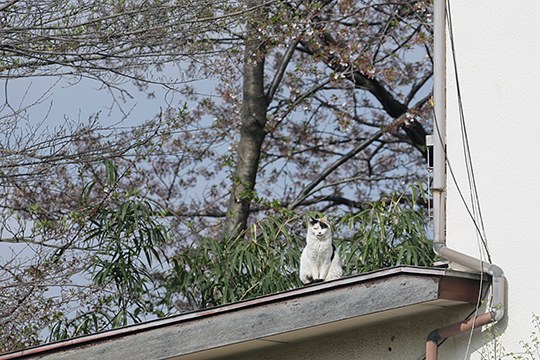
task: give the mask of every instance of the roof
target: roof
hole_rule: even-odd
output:
[[[395,267],[379,271],[347,277],[231,304],[197,311],[40,346],[0,356],[0,360],[17,358],[66,359],[146,359],[150,358],[199,359],[209,359],[232,355],[281,343],[295,341],[328,333],[380,322],[400,316],[411,315],[439,308],[443,308],[476,302],[480,286],[480,279],[478,275],[437,268],[405,267]]]

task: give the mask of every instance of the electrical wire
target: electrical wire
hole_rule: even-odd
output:
[[[446,0],[446,14],[448,29],[454,72],[459,115],[463,150],[471,200],[472,214],[473,222],[477,230],[477,238],[480,254],[487,256],[488,262],[492,262],[487,243],[487,239],[480,203],[472,159],[468,134],[465,119],[458,69],[451,14],[450,1]],[[482,298],[482,290],[484,279],[484,275],[482,271],[480,282],[480,289],[476,305],[474,310],[469,317],[472,316],[474,320],[478,315]],[[474,324],[470,332],[464,357],[466,360],[470,352],[475,325]],[[459,189],[454,173],[451,170],[452,178],[458,189]],[[465,202],[460,190],[461,200]],[[485,252],[482,252],[482,245]]]
[[[447,153],[446,149],[443,149],[445,156],[445,160],[447,167],[449,173],[455,186],[461,201],[462,201],[463,205],[475,228],[477,234],[482,237],[482,231],[477,223],[476,218],[468,204],[466,200],[463,192],[458,182],[451,163]],[[433,111],[433,115],[435,119],[435,129],[440,140],[442,136],[436,120],[436,115]]]
[[[459,117],[465,163],[468,179],[471,201],[472,213],[477,224],[479,223],[477,235],[482,244],[489,263],[491,263],[491,257],[488,249],[485,229],[476,182],[473,166],[468,134],[466,125],[460,84],[458,70],[455,45],[453,33],[452,21],[450,5],[450,1],[446,0],[446,11],[449,37],[455,78]]]

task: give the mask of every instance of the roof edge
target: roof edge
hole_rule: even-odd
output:
[[[109,340],[116,337],[135,334],[140,332],[208,317],[242,310],[253,307],[269,304],[280,301],[302,297],[332,289],[336,289],[361,283],[371,280],[378,280],[398,275],[416,275],[440,277],[464,278],[478,280],[480,275],[441,268],[437,268],[406,266],[397,266],[391,268],[345,277],[339,279],[306,286],[229,304],[193,311],[160,319],[151,320],[146,322],[126,326],[97,333],[49,343],[26,349],[0,355],[0,360],[5,360],[34,355],[71,347],[83,345],[102,340]]]

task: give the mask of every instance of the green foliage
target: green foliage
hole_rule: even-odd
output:
[[[149,201],[138,196],[137,192],[121,194],[115,191],[119,177],[114,163],[106,160],[105,165],[106,182],[107,188],[114,190],[109,194],[113,201],[102,203],[93,213],[86,228],[81,234],[82,241],[80,248],[91,254],[82,274],[90,279],[93,289],[100,289],[101,292],[96,291],[92,309],[78,310],[75,317],[69,319],[63,312],[58,312],[51,327],[50,339],[56,340],[94,332],[142,321],[141,314],[160,314],[160,310],[156,309],[148,299],[150,290],[154,287],[155,280],[153,274],[156,266],[161,267],[167,259],[162,250],[168,242],[169,234],[162,222],[163,214],[155,209]],[[86,197],[93,190],[94,183],[84,188]],[[57,259],[65,253],[63,249],[56,254]]]
[[[93,263],[88,269],[93,275],[93,281],[99,286],[113,284],[120,294],[134,294],[146,292],[145,283],[152,280],[148,269],[152,269],[154,259],[161,263],[164,254],[160,254],[159,249],[166,243],[167,235],[166,228],[155,220],[156,213],[148,201],[136,199],[128,199],[114,208],[103,208],[92,222],[93,229],[87,233],[84,241],[99,249],[93,259]]]
[[[68,320],[62,312],[57,313],[53,319],[53,325],[50,330],[49,339],[52,340],[59,340],[86,334],[94,333],[99,331],[102,328],[100,323],[102,322],[100,314],[97,312],[88,313],[77,316],[75,319]]]
[[[173,259],[174,266],[173,271],[166,280],[169,288],[169,298],[180,293],[189,307],[199,308],[239,301],[244,299],[289,289],[300,285],[297,273],[300,249],[299,244],[290,231],[290,224],[296,218],[267,218],[251,226],[249,236],[245,234],[234,238],[216,239],[204,238],[198,244],[194,244]]]
[[[402,265],[431,266],[436,257],[432,249],[432,242],[426,237],[427,217],[427,211],[418,205],[419,200],[425,199],[425,193],[422,188],[416,186],[411,188],[411,194],[391,194],[368,204],[365,209],[355,214],[347,214],[341,218],[340,225],[346,225],[352,232],[350,237],[342,239],[339,246],[345,259],[346,268],[345,272],[351,274],[377,270],[388,267]]]
[[[87,231],[84,237],[84,241],[88,247],[97,249],[87,270],[93,275],[93,282],[99,286],[114,286],[119,295],[118,300],[119,305],[123,304],[125,295],[137,298],[148,290],[146,284],[153,281],[149,270],[153,267],[154,260],[161,263],[165,256],[160,251],[167,242],[167,228],[158,221],[161,214],[154,209],[150,202],[137,196],[137,192],[131,193],[127,192],[122,200],[113,202],[110,206],[101,206],[91,221],[91,229]],[[113,189],[117,186],[118,178],[118,172],[113,162],[109,160],[105,161],[106,186]],[[118,198],[119,194],[113,193],[111,198]]]

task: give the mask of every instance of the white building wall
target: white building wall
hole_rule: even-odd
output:
[[[508,283],[507,314],[494,330],[501,334],[496,343],[508,352],[521,352],[520,340],[529,342],[532,329],[531,314],[540,315],[540,279],[538,275],[540,262],[540,22],[540,1],[450,0],[450,7],[463,105],[477,187],[492,261],[504,270]],[[447,150],[450,164],[458,180],[458,185],[470,205],[469,187],[465,169],[454,74],[451,45],[447,41]],[[474,226],[458,194],[456,185],[449,174],[448,181],[447,225],[447,246],[477,257],[481,256]],[[484,331],[475,335],[472,341],[473,354],[470,359],[507,359],[500,347],[494,355],[494,341],[478,350],[490,335]],[[441,346],[441,351],[455,354],[447,358],[463,359],[468,340],[460,337]]]

